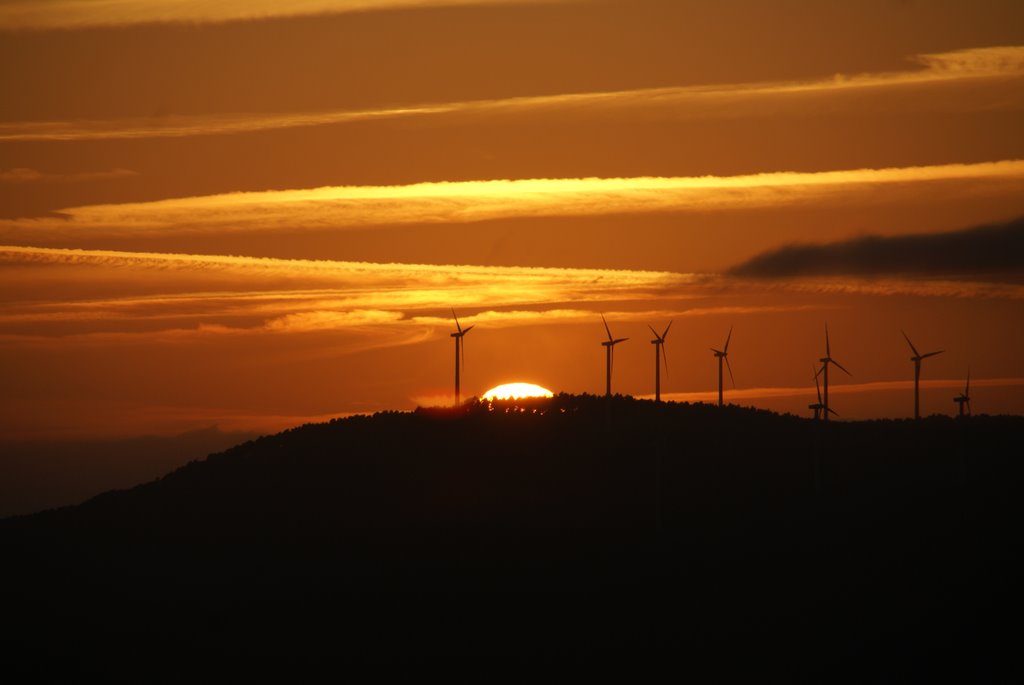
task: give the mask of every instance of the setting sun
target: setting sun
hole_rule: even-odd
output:
[[[484,393],[483,399],[488,400],[501,400],[536,397],[552,397],[553,393],[549,390],[538,385],[529,383],[516,382],[497,386]]]

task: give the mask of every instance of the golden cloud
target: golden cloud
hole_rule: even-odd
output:
[[[887,192],[897,198],[908,192],[979,193],[995,193],[1024,190],[1024,159],[979,163],[813,172],[777,172],[735,176],[527,179],[421,183],[396,186],[338,186],[299,190],[241,192],[136,203],[93,205],[60,210],[62,216],[0,221],[0,237],[17,240],[38,240],[41,236],[69,238],[85,233],[90,236],[133,236],[240,231],[317,231],[408,224],[453,224],[512,217],[587,216],[645,212],[698,211],[785,206],[822,202],[880,202]]]
[[[173,22],[178,23],[210,23],[325,14],[335,14],[424,7],[539,3],[543,0],[288,0],[219,0],[215,2],[195,2],[191,0],[34,0],[30,1],[0,4],[0,30],[45,30]]]
[[[272,113],[247,112],[205,115],[99,121],[37,121],[0,123],[0,141],[134,139],[234,134],[314,126],[339,125],[363,121],[449,116],[494,116],[562,112],[592,117],[619,110],[659,112],[676,120],[757,116],[761,105],[769,101],[773,116],[787,112],[806,116],[817,105],[817,96],[825,96],[828,110],[835,108],[834,99],[868,93],[885,94],[889,90],[915,88],[918,96],[906,100],[844,101],[843,109],[880,107],[916,111],[938,107],[970,110],[1018,108],[1024,104],[1024,93],[1018,81],[1024,77],[1024,46],[1000,46],[918,55],[911,59],[923,68],[874,74],[837,74],[828,79],[649,88],[416,104],[388,108]],[[986,83],[993,92],[988,97],[973,89],[971,97],[949,96],[948,89],[964,85],[975,87]]]

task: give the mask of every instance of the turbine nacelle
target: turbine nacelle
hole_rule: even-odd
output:
[[[475,325],[471,325],[464,329],[461,326],[456,314],[455,315],[454,309],[451,309],[456,324],[457,330],[456,332],[450,334],[450,337],[456,338],[460,338],[470,331]]]
[[[673,322],[671,320],[663,332],[659,335],[653,327],[649,325],[648,326],[652,333],[655,337],[655,339],[651,341],[651,344],[663,344],[665,340]]]
[[[970,370],[968,369],[967,378],[964,391],[952,400],[959,405],[960,415],[964,416],[964,406],[966,403],[968,415],[971,412],[970,403],[969,387],[970,383]]]

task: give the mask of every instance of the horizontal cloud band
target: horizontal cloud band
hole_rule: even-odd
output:
[[[795,113],[807,115],[808,96],[837,96],[881,89],[936,86],[944,87],[989,82],[998,87],[995,98],[981,98],[976,90],[968,97],[945,97],[943,108],[1019,108],[1024,105],[1019,80],[1024,79],[1024,46],[1002,46],[920,55],[913,58],[924,68],[877,74],[837,75],[831,78],[805,81],[783,81],[632,89],[624,90],[552,94],[463,101],[407,104],[403,106],[373,109],[270,113],[252,112],[101,121],[37,121],[0,123],[0,141],[57,141],[160,138],[251,133],[261,131],[418,117],[528,115],[534,112],[586,112],[588,116],[616,110],[664,112],[676,120],[757,115],[756,103],[771,97],[771,111],[777,115],[779,106],[790,101]],[[917,107],[918,97],[886,102],[885,107]]]
[[[536,3],[542,0],[291,0],[284,2],[277,0],[223,0],[216,2],[196,2],[188,0],[80,0],[33,0],[29,2],[5,3],[0,9],[0,29],[23,29],[46,30],[173,22],[177,23],[222,22],[267,19],[273,17],[288,17],[388,10],[404,8]]]
[[[60,216],[0,221],[0,239],[35,242],[41,237],[145,235],[209,231],[326,230],[407,224],[461,223],[513,217],[610,215],[625,213],[772,207],[819,201],[876,202],[880,187],[898,195],[914,184],[938,184],[955,181],[958,187],[945,192],[998,193],[1024,186],[1024,159],[981,163],[816,172],[782,172],[735,176],[529,179],[422,183],[399,186],[339,186],[310,189],[231,193],[147,202],[83,206],[61,210]]]

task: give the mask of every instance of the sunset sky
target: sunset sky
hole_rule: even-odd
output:
[[[653,335],[672,321],[662,391],[669,399],[710,401],[717,396],[717,363],[709,348],[722,346],[731,326],[729,401],[808,416],[827,323],[833,357],[854,375],[832,372],[832,405],[843,420],[913,415],[913,366],[902,329],[921,351],[945,350],[923,363],[922,414],[953,414],[969,368],[974,412],[1024,414],[1024,4],[1017,0],[706,1],[672,0],[225,0],[2,0],[0,15],[0,431],[8,439],[166,435],[203,427],[264,432],[343,415],[452,401],[454,309],[466,327],[464,397],[516,380],[571,393],[604,392],[603,313],[617,338],[613,390],[643,397],[654,393]]]

